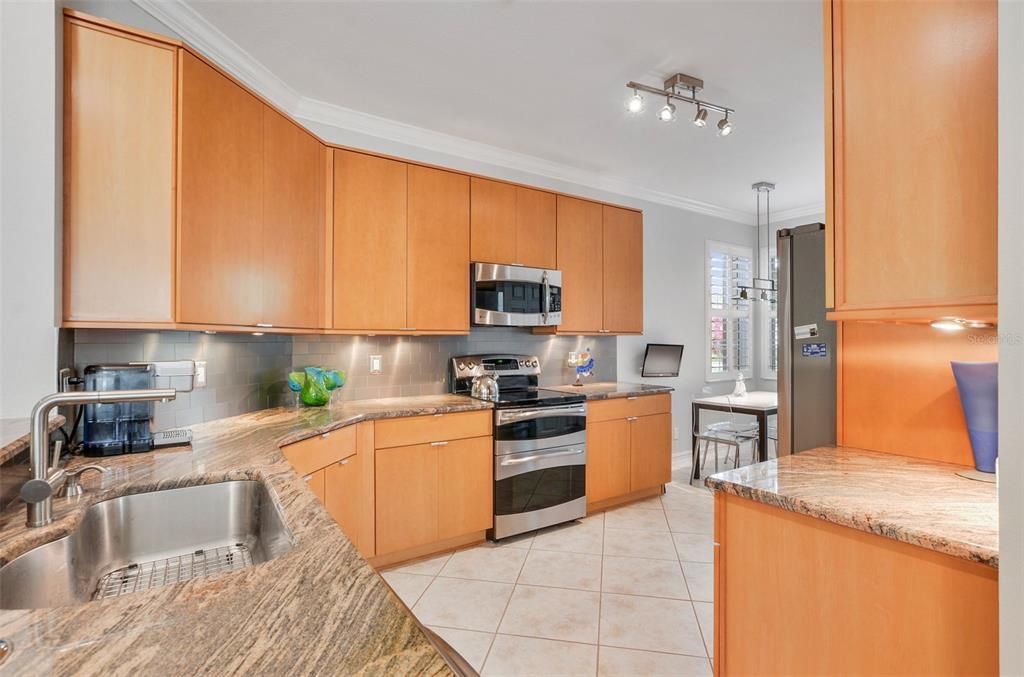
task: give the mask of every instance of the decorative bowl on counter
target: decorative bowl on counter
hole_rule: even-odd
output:
[[[327,405],[330,401],[332,391],[345,385],[345,371],[329,370],[322,367],[312,366],[288,374],[288,387],[293,391],[299,393],[298,397],[303,405],[312,407]]]

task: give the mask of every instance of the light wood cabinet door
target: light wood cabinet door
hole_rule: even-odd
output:
[[[642,215],[638,212],[604,205],[602,209],[603,213],[603,276],[604,298],[604,329],[613,333],[643,333],[643,234]]]
[[[317,139],[294,123],[267,106],[263,106],[263,179],[262,188],[263,226],[262,309],[260,322],[284,327],[317,328],[320,323],[324,282],[324,265],[321,253],[324,245],[324,191],[323,148]]]
[[[832,194],[828,196],[835,229],[835,304],[840,312],[892,310],[884,316],[896,320],[927,307],[980,305],[997,303],[997,4],[994,0],[939,2],[835,2],[825,8],[832,25],[830,53],[826,55],[827,90],[832,92],[830,125]],[[950,313],[937,308],[930,317],[952,314],[972,316],[969,308]]]
[[[177,73],[177,50],[172,46],[118,34],[65,18],[64,196],[64,320],[90,321],[174,322],[174,162]]]
[[[637,417],[630,421],[630,492],[662,485],[671,481],[671,469],[672,435],[670,414],[659,414],[655,415]]]
[[[455,440],[438,447],[438,538],[442,540],[484,530],[493,527],[493,471],[494,457],[491,437],[479,437],[462,440]]]
[[[358,548],[363,547],[360,542],[362,494],[361,486],[362,476],[361,465],[363,456],[356,454],[328,466],[322,471],[325,475],[324,482],[325,487],[323,501],[328,512],[349,539]]]
[[[504,263],[509,264],[516,263],[516,187],[508,183],[473,177],[471,183],[471,260],[477,262]]]
[[[179,175],[180,197],[179,228],[179,322],[255,326],[262,321],[263,279],[263,103],[215,69],[185,50],[182,54]]]
[[[322,504],[325,500],[325,493],[326,473],[325,469],[321,469],[308,475],[303,478],[313,493]]]
[[[408,314],[405,326],[419,330],[469,332],[470,200],[470,178],[461,174],[412,165],[408,169],[408,279],[407,284]]]
[[[598,203],[557,195],[557,263],[563,277],[562,300],[562,322],[557,329],[562,332],[597,333],[603,330],[604,296],[602,207]]]
[[[382,555],[438,541],[438,447],[425,444],[387,449],[378,449],[375,453],[375,493],[376,555]]]
[[[604,421],[587,423],[587,452],[586,485],[588,503],[594,503],[630,493],[630,425],[624,418]]]
[[[516,228],[516,249],[515,262],[525,266],[552,269],[556,268],[556,241],[557,237],[556,226],[556,195],[546,192],[517,185],[515,218]]]
[[[337,329],[368,330],[394,330],[406,328],[407,246],[407,167],[405,163],[343,150],[334,150],[334,204],[333,327]]]

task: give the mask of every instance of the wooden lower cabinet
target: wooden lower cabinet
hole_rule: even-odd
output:
[[[630,490],[630,423],[624,419],[618,419],[593,423],[588,422],[586,482],[588,503],[593,503],[628,494]]]
[[[586,475],[588,508],[599,509],[650,495],[671,481],[672,432],[670,394],[596,401],[589,404],[587,427],[587,468]]]
[[[490,528],[493,521],[493,495],[494,491],[492,479],[494,457],[491,437],[479,437],[455,441],[438,448],[438,539],[443,540]]]
[[[493,453],[491,437],[477,437],[376,450],[375,488],[377,556],[408,550],[484,530],[492,525]]]
[[[303,478],[314,494],[322,503],[325,498],[325,487],[326,475],[325,468],[314,472],[308,475]]]
[[[420,546],[437,540],[438,526],[438,467],[437,448],[429,444],[417,445],[376,450],[375,493],[375,517],[378,555]]]
[[[993,675],[998,674],[998,580],[997,569],[719,492],[715,498],[715,669],[717,675]]]
[[[360,541],[362,516],[362,455],[356,454],[335,463],[320,471],[324,474],[324,494],[321,498],[328,512],[346,535],[358,549],[363,550],[363,545]]]
[[[637,491],[666,484],[671,481],[671,414],[658,414],[656,415],[636,417],[630,421],[630,452],[629,485],[630,491]]]

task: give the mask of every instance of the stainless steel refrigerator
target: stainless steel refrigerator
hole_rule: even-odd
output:
[[[836,324],[826,319],[825,294],[825,233],[823,224],[816,223],[778,231],[779,324],[778,415],[778,452],[780,456],[836,443]]]

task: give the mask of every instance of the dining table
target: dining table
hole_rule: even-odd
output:
[[[773,391],[750,391],[740,395],[735,394],[701,397],[692,399],[692,418],[693,424],[692,449],[696,449],[697,441],[696,431],[702,430],[700,423],[700,412],[706,410],[751,415],[756,418],[758,425],[758,436],[757,459],[759,463],[768,460],[768,417],[778,414],[778,394]],[[693,478],[699,480],[700,476],[699,464],[694,463]]]

